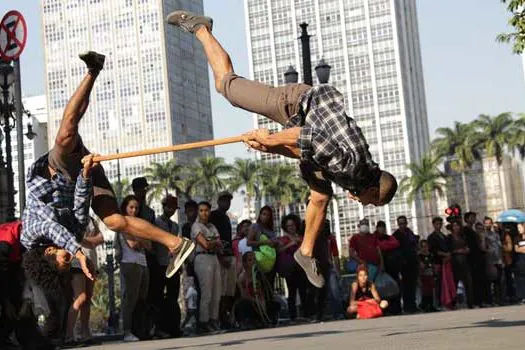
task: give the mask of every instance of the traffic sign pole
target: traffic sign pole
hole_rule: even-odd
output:
[[[17,141],[17,150],[18,154],[17,158],[18,164],[18,180],[19,184],[18,188],[19,202],[20,213],[22,213],[25,207],[26,200],[25,187],[25,167],[24,163],[25,157],[24,151],[23,116],[23,112],[21,92],[21,83],[20,62],[19,58],[14,61],[14,67],[15,81],[14,86],[16,119]]]

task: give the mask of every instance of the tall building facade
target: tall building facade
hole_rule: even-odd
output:
[[[456,203],[462,207],[463,212],[472,211],[478,213],[478,220],[487,215],[494,218],[504,210],[509,209],[514,209],[525,210],[525,186],[523,178],[523,171],[522,164],[517,160],[509,156],[505,156],[500,167],[494,157],[485,157],[480,161],[475,162],[472,166],[465,174],[465,182],[461,173],[454,170],[451,166],[449,161],[445,162],[445,173],[448,175],[446,197],[446,201],[441,202],[445,205]],[[446,206],[442,205],[439,212],[443,213]]]
[[[98,78],[91,97],[89,108],[80,125],[80,133],[84,142],[89,149],[100,154],[134,151],[213,138],[210,94],[207,62],[201,46],[192,35],[166,24],[164,20],[167,14],[176,9],[184,9],[203,14],[203,0],[42,0],[42,20],[45,52],[46,76],[49,116],[49,133],[50,144],[54,139],[61,121],[64,107],[86,72],[85,64],[77,58],[79,53],[88,50],[94,50],[106,55],[105,67]],[[126,159],[120,162],[121,178],[132,178],[144,175],[144,170],[153,162],[164,163],[174,156],[171,152],[156,155]],[[176,160],[184,164],[198,157],[215,155],[212,148],[176,153]],[[112,182],[117,179],[117,161],[104,163],[105,171]]]
[[[405,167],[407,163],[419,160],[429,145],[429,135],[415,0],[245,0],[245,10],[251,75],[253,79],[272,85],[284,84],[284,73],[289,65],[293,65],[302,73],[301,43],[296,39],[300,36],[299,24],[305,22],[309,24],[313,65],[323,57],[332,68],[330,83],[344,94],[348,114],[357,121],[370,145],[370,150],[375,160],[385,169],[393,173],[399,180],[410,175]],[[416,232],[426,218],[421,200],[409,204],[401,192],[390,205],[382,207],[363,207],[349,200],[341,189],[337,189],[332,217],[336,231],[340,233],[339,242],[346,251],[348,236],[356,232],[359,218],[366,216],[373,222],[384,219],[391,230],[395,227],[395,219],[400,215],[406,215]],[[255,116],[257,127],[266,127],[273,131],[279,130],[280,126],[259,116]],[[265,162],[284,161],[280,157],[273,155],[260,155]]]

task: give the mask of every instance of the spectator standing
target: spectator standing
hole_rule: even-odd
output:
[[[381,266],[381,253],[376,235],[371,233],[368,219],[362,219],[359,223],[359,233],[352,236],[349,243],[350,257],[357,261],[360,264],[367,265],[370,280],[372,281],[376,278],[377,271]]]
[[[376,230],[374,234],[377,238],[379,247],[383,258],[383,263],[385,270],[396,282],[400,287],[400,280],[399,276],[401,268],[401,252],[399,248],[400,245],[396,238],[387,234],[386,229],[386,223],[383,221],[378,221],[376,225]],[[387,300],[389,305],[386,311],[391,314],[401,314],[401,297],[398,295]]]
[[[236,289],[236,261],[233,253],[232,236],[232,227],[230,219],[227,213],[231,205],[231,201],[233,197],[229,191],[224,191],[218,194],[218,209],[211,212],[209,221],[217,228],[223,246],[222,253],[219,257],[221,267],[222,289],[220,307],[220,319],[222,328],[230,328],[230,322]]]
[[[232,242],[232,246],[233,252],[237,262],[237,272],[240,272],[242,269],[242,253],[240,247],[240,242],[243,241],[245,246],[247,246],[246,241],[246,237],[250,228],[252,224],[250,220],[243,220],[237,225],[236,232],[236,236]]]
[[[277,271],[286,281],[288,292],[288,306],[289,316],[292,322],[297,318],[297,306],[296,308],[297,293],[299,293],[301,303],[301,307],[304,313],[307,303],[307,295],[308,281],[305,273],[297,264],[293,256],[295,252],[300,246],[302,239],[299,233],[301,222],[299,216],[293,214],[289,214],[282,219],[282,230],[283,234],[279,239],[279,243],[277,262]]]
[[[199,282],[200,290],[199,325],[199,331],[204,333],[217,331],[219,327],[219,309],[222,290],[221,271],[218,255],[222,251],[222,246],[219,233],[214,225],[209,222],[211,206],[208,202],[201,202],[198,206],[198,217],[192,227],[192,238],[195,242],[197,247],[195,251],[194,268]]]
[[[272,208],[269,206],[265,206],[260,209],[258,218],[256,223],[252,225],[248,233],[247,240],[247,245],[254,250],[257,250],[259,246],[266,245],[276,248],[278,246],[278,242],[274,228],[274,217]],[[276,268],[275,264],[273,269],[265,274],[266,278],[271,286],[273,287],[276,273]],[[261,240],[261,235],[264,235],[269,239],[265,241]]]
[[[523,304],[525,303],[525,223],[518,223],[518,235],[516,238],[514,249],[515,251],[514,272],[516,288],[516,296],[519,301]]]
[[[505,283],[505,294],[508,302],[511,303],[515,301],[516,295],[515,290],[513,270],[514,256],[514,245],[511,233],[509,230],[504,230],[502,234],[503,256]]]
[[[311,286],[309,299],[317,297],[316,306],[316,321],[322,321],[326,306],[326,302],[328,297],[331,314],[333,319],[339,319],[344,317],[344,312],[343,303],[339,286],[339,278],[338,274],[340,271],[339,253],[334,237],[331,233],[329,220],[325,220],[323,230],[316,240],[314,251],[314,256],[318,262],[318,266],[326,283],[322,288],[315,288],[312,284]],[[307,314],[311,314],[311,310],[307,310]],[[315,304],[311,301],[310,305]]]
[[[181,314],[180,308],[178,302],[180,287],[180,272],[178,272],[171,278],[166,278],[166,272],[169,262],[169,251],[162,245],[153,241],[152,246],[156,263],[150,267],[150,302],[155,306],[156,316],[156,335],[162,338],[168,335],[175,337],[180,335],[180,330],[179,326]],[[156,226],[173,235],[179,236],[179,225],[171,220],[173,216],[179,208],[177,197],[168,194],[161,202],[163,210],[162,215],[156,218],[155,222]]]
[[[73,344],[77,342],[85,344],[92,342],[92,338],[89,323],[90,318],[91,300],[93,293],[94,282],[86,277],[81,268],[78,260],[74,259],[71,266],[71,278],[73,294],[73,302],[70,306],[68,314],[68,319],[66,329],[66,333],[65,344]],[[83,254],[95,265],[97,261],[96,246],[104,243],[104,237],[91,218],[81,243]],[[77,318],[80,313],[80,335],[75,339],[74,332]]]
[[[475,226],[477,214],[473,212],[467,212],[464,216],[465,225],[463,230],[469,249],[468,259],[471,270],[472,281],[474,293],[474,304],[482,308],[487,302],[487,279],[486,268],[479,268],[482,267],[486,267],[485,249],[482,238],[475,229]]]
[[[437,305],[440,305],[441,301],[442,270],[444,263],[451,261],[451,256],[445,233],[442,232],[443,224],[443,219],[440,217],[435,217],[432,221],[435,230],[428,236],[428,241],[429,249],[433,256],[434,262],[433,260],[435,275],[435,296],[437,301]]]
[[[186,315],[184,320],[181,326],[183,329],[193,318],[197,324],[198,320],[198,303],[199,299],[197,290],[194,287],[194,277],[187,277],[185,281],[187,286],[186,291],[184,296],[186,305]]]
[[[129,342],[137,341],[140,339],[131,331],[137,329],[142,332],[140,319],[144,316],[144,305],[147,299],[149,282],[149,272],[147,265],[145,250],[151,248],[151,242],[134,237],[124,233],[118,233],[122,252],[120,268],[123,288],[122,289],[122,309],[123,319],[124,341]],[[124,198],[121,207],[121,212],[128,216],[138,216],[139,210],[139,201],[137,197],[130,195]]]
[[[503,258],[502,254],[503,252],[502,241],[498,233],[494,232],[493,227],[494,227],[493,220],[489,217],[485,217],[484,220],[485,239],[487,248],[487,253],[486,258],[487,266],[488,288],[487,292],[488,296],[488,303],[501,305],[501,291],[503,267]]]
[[[190,200],[186,202],[184,206],[186,219],[186,223],[182,226],[182,236],[186,238],[191,239],[191,232],[192,226],[196,219],[197,219],[198,213],[198,204],[194,200]]]
[[[474,302],[474,295],[470,264],[468,258],[470,251],[467,241],[463,233],[463,228],[459,220],[451,222],[450,226],[451,234],[447,237],[450,251],[452,255],[452,266],[455,284],[457,286],[460,280],[464,286],[467,299],[467,304],[469,308],[473,308]]]
[[[408,222],[406,216],[401,216],[397,218],[398,229],[394,232],[393,236],[397,239],[400,244],[401,262],[401,269],[400,269],[402,280],[401,286],[403,302],[403,311],[407,313],[412,313],[417,312],[416,299],[416,292],[418,276],[419,266],[417,251],[418,251],[417,240],[416,236],[408,227]]]
[[[431,252],[430,253],[428,242],[425,240],[421,240],[419,244],[420,248],[419,256],[420,268],[420,272],[421,294],[422,298],[421,302],[420,307],[424,312],[430,312],[437,311],[434,307],[434,290],[435,286],[434,271],[434,258]]]

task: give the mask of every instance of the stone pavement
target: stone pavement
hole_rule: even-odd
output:
[[[122,349],[183,350],[204,349],[236,349],[259,350],[292,349],[365,350],[394,349],[474,349],[478,350],[489,349],[497,349],[506,350],[525,348],[525,306],[508,307],[468,310],[383,318],[372,320],[352,320],[276,328],[256,331],[231,333],[219,335],[133,343],[108,343],[88,349],[106,349],[117,350]]]

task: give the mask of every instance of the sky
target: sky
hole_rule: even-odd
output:
[[[510,46],[495,42],[496,34],[508,30],[506,9],[499,0],[417,0],[419,26],[430,134],[432,138],[436,128],[453,125],[454,121],[469,122],[481,113],[493,115],[503,112],[525,112],[525,80],[520,57],[513,55]],[[39,0],[0,0],[0,15],[12,9],[18,9],[26,18],[29,34],[27,46],[21,58],[23,94],[27,96],[45,93],[42,39]],[[231,56],[236,70],[241,75],[249,76],[243,0],[204,0],[206,14],[214,18],[214,32]],[[215,138],[238,135],[255,127],[250,114],[232,107],[212,88],[212,106]],[[242,144],[217,147],[216,154],[230,161],[237,157],[253,157],[253,153],[248,153]]]

